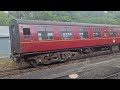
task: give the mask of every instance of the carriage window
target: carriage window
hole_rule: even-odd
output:
[[[72,39],[73,37],[73,33],[71,32],[62,32],[62,38],[65,39]]]
[[[53,40],[53,32],[49,31],[40,31],[39,30],[38,35],[39,40]]]
[[[101,33],[99,32],[95,32],[93,33],[95,38],[100,38],[101,37]]]
[[[89,38],[88,33],[89,32],[80,32],[79,34],[80,38]]]
[[[112,37],[116,37],[116,32],[112,31],[110,31],[110,36]]]
[[[100,38],[101,36],[100,28],[94,28],[93,31],[93,36],[96,38]]]
[[[73,38],[73,34],[70,27],[66,27],[62,28],[62,38],[65,39],[72,39]]]
[[[30,28],[23,28],[23,34],[25,39],[29,39],[31,34],[30,32]]]
[[[48,26],[40,26],[38,29],[38,39],[41,40],[53,40],[54,38],[53,30],[52,27]]]
[[[87,28],[81,28],[79,32],[80,39],[81,38],[89,38],[89,37],[88,33]]]
[[[116,32],[113,30],[116,28],[110,28],[110,37],[116,37]]]

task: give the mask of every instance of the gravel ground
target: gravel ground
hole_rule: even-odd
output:
[[[78,73],[78,74],[77,78],[78,77],[81,79],[92,78],[96,78],[100,77],[100,75],[103,76],[114,73],[119,71],[120,65],[120,59],[119,61],[120,56],[119,54],[117,55],[110,55],[106,57],[104,56],[101,58],[94,58],[94,61],[93,59],[92,61],[93,58],[89,59],[91,58],[86,59],[86,61],[74,63],[71,63],[67,65],[62,65],[51,68],[39,70],[31,72],[28,72],[23,74],[15,75],[7,77],[3,77],[3,79],[7,78],[8,79],[49,79],[58,78],[60,76],[64,76]],[[8,66],[0,68],[0,70],[2,69],[4,70],[6,68],[10,68],[8,64],[5,64]],[[104,74],[100,72],[104,71]],[[2,66],[1,61],[0,64],[1,64],[0,66]],[[69,77],[65,77],[63,78],[67,78]],[[5,65],[4,63],[3,67]],[[14,67],[15,65],[15,64],[13,65]],[[13,64],[9,64],[11,65]],[[97,75],[98,77],[96,77]]]
[[[62,78],[57,78],[60,79],[69,79],[73,78],[78,79],[100,79],[107,76],[115,73],[120,72],[120,68],[114,67],[109,67],[103,66],[105,67],[96,68],[96,69],[85,72],[82,72],[78,73],[80,72],[73,74],[69,75],[61,77]],[[74,75],[74,78],[73,76],[72,76],[70,75]],[[77,76],[75,78],[75,76],[76,74]]]
[[[58,78],[58,76],[63,76],[70,75],[76,73],[78,73],[79,71],[80,77],[79,75],[79,79],[95,79],[99,77],[101,78],[102,77],[110,74],[115,73],[119,71],[120,71],[119,67],[117,66],[118,67],[114,67],[119,64],[120,64],[120,62],[119,58],[115,58],[117,59],[112,59],[108,61],[104,61],[94,64],[85,64],[85,62],[83,63],[77,63],[68,65],[60,66],[59,66],[55,68],[51,68],[44,70],[40,70],[32,72],[28,72],[23,74],[15,75],[7,77],[1,78],[2,79],[6,79],[4,78],[9,79],[51,79]],[[104,74],[103,72],[104,70]]]

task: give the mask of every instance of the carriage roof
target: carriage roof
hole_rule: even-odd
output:
[[[104,27],[120,27],[120,25],[114,25],[102,24],[98,24],[88,23],[84,23],[70,22],[64,22],[54,21],[50,21],[36,20],[29,20],[17,19],[13,19],[12,21],[12,25],[15,24],[24,24],[37,25],[58,25],[62,26],[60,25],[65,26],[91,26]]]

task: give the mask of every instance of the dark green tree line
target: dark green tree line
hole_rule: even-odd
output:
[[[120,22],[120,11],[107,11],[107,13],[106,13],[103,11],[9,11],[8,14],[3,11],[0,11],[0,25],[9,25],[10,20],[14,18],[23,19],[38,20],[45,20],[56,21],[71,22],[87,23],[105,24],[115,24],[113,25],[118,24],[119,26]]]

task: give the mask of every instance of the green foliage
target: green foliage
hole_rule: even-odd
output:
[[[14,18],[13,16],[9,15],[2,11],[0,11],[0,26],[8,26],[9,25],[9,21]]]
[[[0,11],[0,25],[7,25],[9,21],[8,18],[7,14],[6,14],[2,11]]]
[[[105,17],[93,17],[89,18],[85,18],[80,22],[86,23],[90,23],[103,24],[115,24],[113,25],[119,24],[119,22],[111,18]]]
[[[111,24],[115,25],[118,24],[119,26],[120,22],[120,11],[109,11],[106,13],[103,11],[9,11],[9,13],[8,14],[2,11],[0,11],[0,25],[9,25],[10,20],[14,18],[24,19],[39,20],[45,20],[56,21],[69,22],[73,22],[88,23],[104,24]]]

